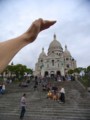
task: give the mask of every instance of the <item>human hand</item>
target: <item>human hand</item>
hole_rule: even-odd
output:
[[[30,27],[26,32],[25,34],[27,42],[28,41],[29,42],[33,42],[37,37],[39,33],[40,32],[44,30],[49,28],[51,26],[57,22],[55,21],[44,20],[40,18],[40,19],[35,20]]]
[[[20,52],[18,51],[22,49],[22,48],[35,40],[39,33],[40,32],[48,28],[57,22],[55,21],[51,21],[40,19],[38,19],[34,21],[30,27],[25,33],[20,36],[16,38],[11,39],[4,42],[0,43],[0,72],[2,72],[12,59],[17,53],[18,52]]]

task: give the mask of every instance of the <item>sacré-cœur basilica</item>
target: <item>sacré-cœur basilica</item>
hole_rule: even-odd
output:
[[[65,46],[65,50],[63,50],[63,49],[60,42],[57,39],[55,33],[53,39],[53,40],[50,44],[48,49],[48,53],[47,54],[44,52],[44,48],[42,48],[42,51],[39,56],[38,61],[35,65],[35,69],[34,74],[36,76],[43,76],[41,77],[47,76],[51,77],[52,76],[58,75],[65,76],[66,73],[67,75],[68,70],[72,69],[72,70],[76,68],[77,67],[76,62],[76,60],[72,57],[70,52],[68,50],[66,44]]]

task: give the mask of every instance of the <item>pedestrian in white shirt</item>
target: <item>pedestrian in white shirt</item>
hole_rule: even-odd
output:
[[[60,91],[60,95],[61,93],[60,97],[60,101],[63,103],[65,103],[65,89],[62,87]]]
[[[21,106],[21,107],[20,120],[23,120],[25,112],[26,112],[26,94],[24,93],[22,97],[20,102]]]

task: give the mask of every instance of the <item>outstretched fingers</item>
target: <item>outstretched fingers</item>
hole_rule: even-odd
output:
[[[37,37],[40,32],[46,29],[48,29],[48,28],[56,23],[56,21],[54,21],[44,20],[40,18],[36,20],[35,20],[26,32],[27,37],[28,41],[33,42]]]
[[[56,21],[43,20],[42,20],[41,24],[40,31],[44,30],[48,28],[56,23]]]

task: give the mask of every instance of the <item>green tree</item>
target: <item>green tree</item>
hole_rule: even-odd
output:
[[[68,72],[68,74],[73,74],[74,72],[74,70],[70,69]]]
[[[90,70],[90,66],[87,67],[87,72],[89,72]]]
[[[79,67],[75,69],[74,68],[74,72],[79,74],[81,71],[85,71],[87,69],[85,68]]]
[[[13,73],[17,75],[18,76],[23,76],[25,72],[28,73],[32,74],[33,72],[33,70],[29,68],[28,69],[25,65],[19,64],[15,65],[8,65],[6,69],[3,71],[7,73],[10,72],[11,72],[11,75]]]

